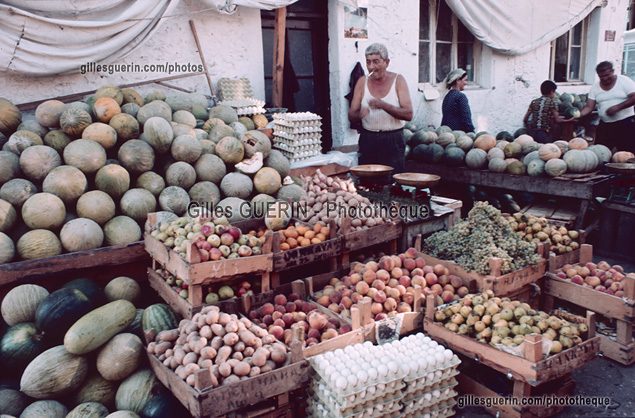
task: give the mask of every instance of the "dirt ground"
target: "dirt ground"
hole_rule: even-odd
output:
[[[635,365],[627,367],[609,359],[600,357],[583,368],[573,372],[573,379],[576,383],[575,394],[587,397],[608,397],[611,401],[609,407],[577,406],[571,406],[553,417],[558,418],[597,418],[622,417],[635,418]],[[456,418],[483,418],[493,416],[482,408],[471,406],[460,409],[455,406]],[[620,264],[628,271],[635,271],[635,264],[631,264],[609,259],[594,257],[594,262],[605,260],[612,264]]]

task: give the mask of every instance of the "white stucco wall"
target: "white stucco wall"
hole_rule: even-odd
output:
[[[348,103],[339,99],[349,91],[348,84],[351,71],[357,61],[364,62],[363,50],[371,42],[384,42],[391,53],[391,69],[404,75],[410,88],[416,124],[426,126],[439,126],[441,119],[441,98],[427,102],[418,88],[423,89],[423,85],[418,85],[418,40],[419,0],[374,0],[369,8],[369,41],[359,41],[359,49],[355,50],[355,39],[343,39],[343,7],[335,0],[331,0],[330,43],[331,89],[334,146],[356,144],[358,137],[357,132],[349,129],[347,119]],[[476,131],[486,130],[495,133],[503,130],[514,131],[520,127],[529,102],[540,95],[539,85],[549,77],[550,43],[535,50],[520,56],[510,56],[497,53],[484,45],[480,46],[481,59],[477,69],[477,85],[468,87],[465,92],[469,99]],[[612,61],[617,69],[621,68],[624,27],[629,0],[610,0],[605,8],[597,8],[591,15],[585,57],[584,83],[561,84],[557,92],[587,93],[595,78],[594,66],[602,60]],[[616,31],[615,42],[604,41],[605,30]]]
[[[218,96],[218,80],[223,77],[248,77],[256,99],[265,100],[262,38],[260,10],[251,8],[239,7],[236,13],[231,15],[222,15],[212,10],[198,12],[205,8],[204,3],[194,0],[184,0],[162,24],[152,37],[117,64],[142,64],[173,63],[197,65],[201,63],[189,22],[194,21],[203,52],[215,91]],[[94,90],[105,84],[121,85],[171,76],[176,74],[154,72],[152,73],[121,73],[117,74],[93,73],[35,78],[3,74],[2,79],[2,95],[17,104]],[[210,90],[204,74],[195,77],[169,81],[169,84],[210,95]],[[151,89],[158,88],[168,92],[172,90],[167,87],[152,85],[134,88],[142,93]]]

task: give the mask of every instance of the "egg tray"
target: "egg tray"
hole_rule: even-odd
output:
[[[414,378],[410,378],[410,375],[404,378],[405,383],[409,384],[409,383],[420,379],[426,377],[431,373],[441,372],[441,376],[437,379],[439,380],[444,379],[443,375],[448,376],[451,370],[455,370],[461,362],[457,355],[453,353],[453,356],[451,360],[448,364],[441,367],[436,367],[432,369],[428,370],[420,371],[416,374]]]
[[[338,397],[334,396],[332,391],[328,390],[320,389],[320,385],[314,386],[312,390],[316,397],[326,404],[332,405],[332,409],[339,409],[343,410],[352,408],[356,408],[361,405],[377,403],[378,398],[383,398],[387,399],[383,403],[396,398],[402,398],[404,385],[402,382],[400,385],[396,385],[388,389],[382,388],[380,383],[377,388],[373,385],[369,385],[368,389],[363,389],[355,394],[343,397]],[[371,389],[375,393],[369,393]]]
[[[292,163],[296,161],[302,161],[321,154],[321,152],[319,151],[305,151],[294,153],[283,150],[280,150],[285,157]]]
[[[321,123],[317,124],[295,126],[291,127],[286,125],[280,124],[276,124],[274,120],[274,132],[283,133],[289,135],[294,135],[312,133],[319,133],[322,131],[321,127]]]
[[[360,388],[349,389],[343,393],[336,388],[328,384],[316,373],[314,376],[314,384],[319,386],[321,384],[331,392],[325,395],[321,390],[315,391],[319,396],[322,392],[322,397],[331,396],[337,401],[341,408],[348,408],[364,402],[369,399],[373,399],[397,391],[401,391],[406,386],[401,377],[387,382],[381,382],[375,381],[372,383]]]
[[[310,112],[288,112],[286,113],[274,113],[273,116],[274,121],[278,120],[282,124],[286,124],[290,126],[296,122],[309,122],[313,121],[318,122],[322,120],[321,116]]]
[[[274,126],[273,136],[286,139],[290,141],[313,140],[320,139],[322,137],[321,130],[313,132],[301,133],[291,133],[279,130]]]
[[[343,417],[347,417],[361,412],[377,405],[385,405],[393,401],[402,401],[403,395],[400,390],[398,390],[391,393],[372,398],[352,406],[344,408],[338,403],[336,399],[330,396],[325,399],[319,396],[314,391],[311,395],[311,399],[314,404],[322,405],[323,408],[332,411],[336,414]]]
[[[236,108],[237,115],[240,117],[241,116],[249,116],[257,114],[262,114],[267,113],[265,109],[261,107],[253,106],[255,107],[246,107]]]
[[[443,386],[450,383],[454,380],[453,378],[459,374],[458,370],[454,370],[448,375],[444,376],[441,378],[435,378],[431,380],[427,380],[427,378],[422,378],[421,380],[413,381],[407,383],[407,387],[404,391],[405,394],[409,394],[422,391],[426,391],[426,389],[439,384]]]
[[[434,407],[429,407],[418,409],[410,409],[406,408],[398,418],[447,418],[452,416],[456,413],[453,408],[457,403],[453,400],[448,400],[441,405]]]
[[[317,417],[334,418],[370,418],[392,416],[398,416],[402,408],[401,398],[392,399],[382,403],[376,403],[360,409],[355,412],[344,412],[339,409],[332,409],[328,406],[309,398],[307,410],[311,409],[318,413]],[[321,416],[318,411],[323,411]]]
[[[307,137],[296,139],[289,139],[284,137],[280,137],[274,134],[275,137],[274,140],[275,145],[284,144],[288,147],[304,146],[311,145],[321,145],[321,135],[314,137]]]
[[[220,105],[230,106],[236,108],[253,107],[257,107],[264,108],[265,102],[261,100],[258,100],[254,98],[241,98],[239,99],[225,100],[218,103]]]
[[[292,153],[305,152],[317,151],[318,153],[321,149],[321,145],[317,144],[304,145],[300,145],[290,146],[286,144],[282,143],[276,143],[274,147],[279,150],[288,152]]]
[[[458,385],[458,380],[457,382],[455,378],[450,381],[444,383],[446,384],[439,385],[437,384],[410,392],[404,392],[404,402],[413,400],[417,400],[425,396],[429,393],[434,397],[434,391],[437,390],[444,396],[451,390]]]

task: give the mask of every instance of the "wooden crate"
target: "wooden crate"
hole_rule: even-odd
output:
[[[365,341],[370,341],[376,344],[375,333],[375,322],[371,312],[371,301],[363,301],[351,307],[351,326],[355,335],[345,337],[341,336],[329,341],[332,342],[332,349],[337,348],[343,348],[347,345]],[[422,304],[423,301],[422,290],[420,286],[415,286],[415,294],[413,311],[399,314],[402,318],[402,323],[400,333],[402,336],[417,330],[421,329],[423,321]],[[347,269],[337,271],[307,278],[306,281],[307,290],[311,296],[316,288],[322,289],[328,283],[331,278],[335,277],[340,278],[344,275],[349,274]]]
[[[256,404],[277,395],[283,394],[308,384],[311,378],[311,367],[308,361],[302,359],[300,349],[297,345],[291,347],[291,359],[289,364],[271,371],[231,384],[212,388],[209,379],[209,369],[198,370],[196,376],[196,387],[192,387],[179,377],[170,369],[164,365],[152,354],[147,354],[152,369],[157,377],[190,412],[195,417],[220,417],[229,412],[238,410],[247,406]],[[152,340],[154,336],[152,330],[146,334],[146,341]]]
[[[536,268],[529,266],[517,271],[511,272],[503,275],[501,271],[501,258],[490,258],[489,264],[490,268],[490,275],[482,275],[473,271],[468,272],[453,261],[441,260],[421,252],[421,235],[416,240],[415,247],[418,252],[418,256],[423,257],[427,265],[431,265],[440,264],[446,267],[450,273],[470,282],[469,289],[473,291],[481,292],[485,290],[492,290],[496,296],[504,296],[513,293],[529,284],[536,282],[544,276],[547,269],[547,260],[543,260]],[[544,246],[537,251],[540,253],[544,250]]]
[[[635,340],[633,336],[633,326],[635,322],[635,278],[625,277],[624,298],[622,298],[596,291],[557,277],[553,271],[546,273],[545,287],[545,306],[551,310],[557,298],[574,304],[583,308],[591,310],[599,314],[616,321],[617,337],[615,342],[607,336],[602,338],[602,350],[604,355],[623,364],[629,365],[635,363]],[[592,246],[586,246],[581,253],[580,264],[585,264],[592,260]]]
[[[204,307],[209,305],[196,300],[196,296],[195,292],[188,292],[188,299],[184,299],[167,284],[164,278],[159,275],[155,270],[148,268],[147,271],[149,284],[168,305],[176,312],[185,318],[190,319]],[[232,313],[238,313],[239,309],[235,298],[211,304],[218,306],[223,312]]]
[[[411,222],[401,224],[403,230],[400,245],[400,251],[404,251],[410,247],[413,247],[416,239],[419,235],[427,235],[451,228],[457,221],[461,219],[461,213],[462,201],[436,196],[430,197],[430,207],[433,215],[425,219],[421,219]]]
[[[144,249],[143,240],[138,242],[94,249],[92,250],[69,253],[56,256],[37,259],[4,264],[0,264],[0,286],[11,284],[15,285],[60,273],[69,272],[76,270],[97,267],[112,267],[129,263],[149,263],[149,259]]]
[[[280,250],[280,238],[279,234],[273,234],[272,246],[273,256],[273,272],[277,273],[297,267],[326,260],[331,266],[331,270],[337,269],[337,257],[341,254],[342,248],[342,243],[341,238],[337,236],[337,230],[335,222],[331,221],[329,224],[329,239],[320,243],[310,245],[303,247],[298,247],[284,251]]]
[[[350,218],[345,216],[337,232],[341,238],[342,244],[340,263],[341,267],[348,267],[350,264],[350,258],[351,252],[356,251],[380,244],[389,243],[389,252],[392,254],[397,253],[399,240],[402,234],[402,222],[397,220],[359,231],[351,231]]]
[[[466,336],[460,335],[449,330],[434,321],[434,313],[437,309],[434,295],[428,295],[424,325],[424,331],[432,338],[456,352],[476,360],[486,366],[505,374],[514,380],[514,394],[518,396],[530,396],[530,386],[538,386],[542,384],[562,377],[587,364],[598,356],[600,348],[600,337],[595,336],[595,312],[587,311],[587,321],[589,329],[589,338],[576,346],[542,360],[542,335],[532,334],[525,336],[525,347],[524,358],[505,352]]]
[[[495,416],[502,418],[545,418],[550,417],[564,410],[566,406],[553,406],[548,407],[542,406],[520,406],[504,403],[504,397],[463,372],[455,377],[459,383],[457,389],[462,395],[469,394],[481,398],[486,398],[492,401],[492,407],[482,407]],[[569,397],[574,395],[575,382],[566,376],[560,379],[561,383],[557,390],[547,394],[548,396],[563,397]],[[527,393],[521,394],[514,393],[513,396],[517,399],[523,396],[527,396]],[[528,396],[535,396],[531,387]]]
[[[235,259],[200,262],[200,254],[196,246],[190,242],[187,246],[187,253],[185,259],[151,235],[147,231],[144,235],[145,250],[149,253],[155,263],[159,264],[189,285],[200,285],[218,282],[241,275],[254,274],[263,276],[262,290],[269,290],[269,273],[272,269],[271,241],[267,237],[263,245],[263,254]],[[148,221],[150,229],[154,229],[156,225],[156,214],[148,214]]]

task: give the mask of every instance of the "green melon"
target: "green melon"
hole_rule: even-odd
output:
[[[193,166],[183,161],[177,161],[169,166],[166,171],[165,180],[167,185],[172,186],[178,186],[184,189],[190,189],[196,181],[196,172]]]
[[[69,252],[85,251],[101,247],[104,238],[103,231],[97,222],[87,218],[77,218],[66,223],[62,228],[60,232],[60,240],[64,249]]]
[[[474,169],[482,169],[488,165],[487,154],[483,149],[475,148],[467,152],[465,160],[468,167]]]
[[[225,164],[229,165],[233,165],[243,160],[245,151],[243,143],[238,139],[234,137],[227,136],[221,139],[217,144],[215,150],[216,154],[222,159]]]
[[[526,173],[527,167],[522,162],[518,161],[514,161],[510,163],[509,163],[507,167],[507,172],[510,174],[519,175],[523,175]]]
[[[87,112],[81,109],[75,108],[67,109],[61,114],[59,122],[62,131],[68,135],[73,137],[77,137],[81,135],[84,129],[92,123],[91,115]]]
[[[14,225],[16,221],[17,217],[17,213],[14,207],[8,202],[4,200],[0,200],[0,232],[5,232],[10,230]]]
[[[135,103],[127,103],[121,106],[121,110],[122,114],[127,114],[131,116],[136,119],[141,106]]]
[[[172,143],[171,148],[171,153],[175,160],[192,164],[196,162],[202,153],[202,145],[196,137],[189,135],[182,135],[176,137]]]
[[[140,127],[138,122],[134,117],[129,114],[125,113],[121,113],[116,115],[109,121],[109,125],[115,130],[117,138],[120,142],[124,142],[129,140],[138,138],[140,133]]]
[[[413,148],[411,152],[412,154],[412,158],[417,161],[424,161],[424,155],[429,145],[423,144],[419,144]]]
[[[137,178],[136,187],[145,189],[149,191],[157,198],[161,192],[166,186],[164,178],[158,174],[152,171],[148,171],[143,173]]]
[[[118,152],[118,158],[122,165],[127,171],[135,173],[142,173],[150,170],[154,167],[155,159],[155,153],[153,148],[148,143],[141,140],[129,140],[121,146]]]
[[[20,209],[26,200],[37,192],[37,188],[33,183],[28,180],[19,178],[10,180],[0,187],[0,198],[10,203],[15,209]]]
[[[19,156],[12,152],[6,151],[0,151],[0,184],[3,184],[14,178],[18,176],[20,169]]]
[[[220,140],[226,137],[236,137],[235,131],[229,126],[225,125],[218,124],[211,128],[208,135],[208,139],[217,144],[218,144]]]
[[[219,189],[217,185],[209,181],[200,181],[191,187],[188,193],[192,202],[200,206],[210,207],[217,204],[221,199],[221,194]]]
[[[169,105],[173,113],[180,111],[187,111],[188,113],[192,106],[192,103],[187,93],[175,91],[167,94],[165,99],[165,103]]]
[[[105,192],[98,190],[93,190],[86,193],[79,197],[76,207],[77,215],[81,218],[87,218],[97,223],[102,226],[115,216],[116,207],[112,198]]]
[[[269,153],[269,154],[264,160],[264,166],[274,168],[280,175],[282,179],[288,176],[290,172],[290,163],[288,159],[279,150],[273,149]]]
[[[58,197],[67,204],[72,204],[86,191],[88,183],[85,174],[78,168],[68,165],[62,165],[51,170],[43,181],[42,188],[43,192],[50,193]]]
[[[47,100],[38,105],[35,111],[35,116],[38,122],[43,126],[51,128],[59,127],[59,121],[62,114],[66,109],[65,104],[58,100]]]
[[[251,179],[246,175],[236,172],[226,174],[220,184],[220,189],[225,197],[236,197],[244,199],[251,195],[254,186]]]
[[[430,144],[423,152],[423,162],[430,163],[438,163],[442,161],[443,157],[444,150],[441,145],[434,143],[436,144]]]
[[[526,165],[527,169],[527,174],[531,176],[538,176],[542,175],[545,171],[545,162],[538,158],[532,160]]]
[[[31,120],[25,120],[18,126],[16,130],[28,130],[35,133],[42,138],[49,132],[49,128],[43,126],[38,123],[37,120],[29,119]]]
[[[465,156],[465,152],[461,148],[457,147],[446,148],[443,157],[443,162],[448,165],[453,166],[460,166],[464,164]]]
[[[118,105],[122,105],[124,99],[124,95],[121,89],[117,85],[107,84],[109,85],[104,85],[99,88],[98,89],[95,94],[95,99],[97,100],[103,97],[108,97],[114,99]]]
[[[18,253],[22,259],[29,260],[59,255],[62,251],[62,246],[57,236],[51,231],[43,229],[36,229],[28,232],[19,238],[16,246]]]
[[[20,166],[24,174],[30,179],[36,181],[42,181],[52,169],[61,165],[62,161],[60,156],[55,149],[44,145],[36,145],[27,148],[20,154]]]
[[[489,160],[488,166],[488,170],[494,172],[500,173],[504,173],[507,169],[507,163],[501,158],[493,158]]]
[[[165,92],[163,90],[155,88],[149,93],[144,97],[144,103],[146,104],[150,103],[154,101],[165,101],[166,97],[167,97]]]
[[[234,130],[235,134],[236,137],[241,138],[241,136],[247,132],[247,128],[242,123],[237,121],[238,122],[232,122],[232,123],[228,125]]]
[[[171,123],[160,117],[150,117],[145,123],[143,127],[144,140],[150,144],[157,153],[165,153],[169,151],[174,138],[174,134]]]
[[[21,211],[23,220],[28,227],[32,229],[46,229],[53,230],[61,226],[66,215],[66,211],[64,203],[59,197],[50,193],[43,192],[35,194],[25,201]]]
[[[203,154],[195,164],[195,169],[199,181],[210,181],[218,185],[226,174],[226,166],[222,159],[216,155],[212,154]]]
[[[202,128],[205,132],[210,133],[210,132],[212,128],[218,125],[226,125],[223,121],[217,118],[210,118],[212,119],[207,119],[203,125]]]
[[[22,116],[21,112],[18,107],[8,100],[4,98],[0,98],[0,131],[3,135],[7,136],[14,132],[20,124],[22,120]]]
[[[15,245],[13,241],[9,236],[2,232],[0,232],[0,264],[11,262],[15,255]]]
[[[172,111],[169,105],[164,102],[160,100],[155,100],[141,107],[137,113],[136,117],[140,125],[144,125],[150,118],[155,117],[159,117],[164,119],[169,122],[172,120]]]
[[[33,132],[26,130],[21,130],[12,134],[4,145],[3,150],[12,152],[17,155],[19,155],[27,148],[31,146],[38,145],[43,145],[43,142],[40,136]]]
[[[223,199],[218,203],[217,207],[222,208],[223,212],[226,216],[229,222],[234,222],[242,220],[249,218],[249,216],[242,216],[250,214],[250,209],[249,202],[239,198],[235,197],[228,197]]]
[[[130,176],[127,170],[123,167],[117,164],[108,164],[101,168],[95,175],[95,186],[100,190],[110,195],[112,198],[117,199],[121,197],[129,188],[130,184]]]
[[[513,141],[514,137],[510,132],[506,131],[501,131],[495,136],[496,140],[504,140],[509,142]]]
[[[271,150],[271,142],[267,136],[263,133],[259,131],[255,130],[251,130],[242,135],[240,139],[244,147],[244,158],[250,158],[257,152],[261,152],[264,158],[268,157]]]
[[[116,216],[106,223],[103,229],[104,235],[104,244],[107,246],[111,246],[125,244],[135,242],[140,240],[142,236],[141,229],[135,220],[127,216],[122,215],[120,216]]]
[[[158,199],[159,205],[162,210],[172,212],[180,216],[184,214],[188,208],[190,203],[190,197],[187,191],[181,187],[177,186],[168,186],[160,194]]]
[[[120,201],[120,207],[123,214],[130,217],[140,223],[145,222],[148,213],[154,212],[156,209],[156,199],[152,193],[144,189],[138,188],[134,188],[125,192]]]
[[[8,329],[0,341],[0,363],[5,371],[21,371],[36,357],[44,351],[46,340],[44,335],[41,330],[37,328],[35,324],[30,322],[25,322],[14,325]]]
[[[43,144],[55,149],[58,153],[62,154],[64,149],[71,141],[70,137],[60,130],[50,130],[43,138]]]
[[[237,113],[235,109],[229,106],[221,105],[214,106],[210,110],[209,117],[210,119],[215,118],[222,120],[225,124],[229,125],[230,123],[238,121],[238,117]]]
[[[273,196],[266,194],[259,194],[252,198],[251,203],[251,209],[252,217],[260,218],[264,218],[267,212],[268,206],[274,202],[275,202],[275,198]]]
[[[76,167],[86,174],[93,174],[106,164],[106,152],[102,145],[101,145],[95,141],[84,139],[77,139],[66,146],[63,153],[63,157],[66,164]]]
[[[281,185],[282,180],[280,175],[275,169],[268,167],[264,167],[259,170],[254,176],[253,183],[254,187],[258,193],[262,193],[272,195],[277,192]]]
[[[302,187],[296,184],[291,184],[289,185],[285,185],[281,186],[276,195],[276,199],[284,201],[288,201],[299,202],[302,197],[307,194]]]

